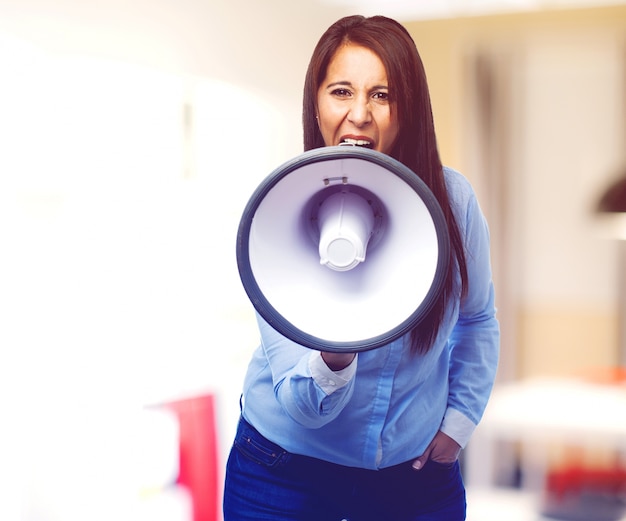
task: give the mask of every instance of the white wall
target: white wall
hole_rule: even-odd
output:
[[[523,203],[524,226],[522,239],[526,253],[524,265],[524,299],[530,306],[548,304],[567,307],[573,303],[594,308],[610,306],[615,298],[615,263],[617,259],[615,244],[599,234],[594,224],[593,213],[598,198],[613,176],[618,174],[625,160],[624,151],[626,137],[623,119],[624,109],[624,74],[623,37],[599,29],[576,33],[563,31],[556,37],[547,32],[535,34],[526,47],[524,96],[525,124],[521,156],[524,162]]]

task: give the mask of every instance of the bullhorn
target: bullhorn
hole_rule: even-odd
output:
[[[254,308],[275,330],[296,343],[311,349],[333,352],[358,352],[377,348],[392,342],[418,325],[435,303],[445,281],[449,259],[449,237],[444,215],[435,197],[423,181],[405,165],[386,155],[366,148],[338,146],[308,151],[283,164],[263,180],[248,201],[239,224],[236,248],[238,270],[244,288]]]

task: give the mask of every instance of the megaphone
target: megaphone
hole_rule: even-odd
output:
[[[392,342],[418,325],[432,308],[445,280],[449,259],[449,237],[444,215],[435,197],[424,182],[406,166],[385,154],[359,147],[334,146],[308,151],[283,164],[263,180],[249,199],[239,224],[236,252],[239,275],[248,297],[259,315],[279,333],[300,345],[316,350],[334,352],[359,352],[377,348]]]

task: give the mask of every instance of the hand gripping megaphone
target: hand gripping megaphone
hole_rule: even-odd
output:
[[[434,195],[420,178],[402,163],[384,154],[364,148],[337,146],[308,151],[283,164],[262,181],[248,201],[239,224],[236,248],[238,270],[244,288],[254,308],[279,333],[305,347],[328,352],[357,352],[377,348],[392,342],[418,325],[432,307],[442,289],[449,261],[449,237],[444,215]]]

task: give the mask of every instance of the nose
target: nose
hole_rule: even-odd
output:
[[[370,123],[372,119],[369,101],[365,96],[360,96],[355,98],[350,107],[350,110],[348,114],[348,120],[357,127],[360,128],[365,126]]]

